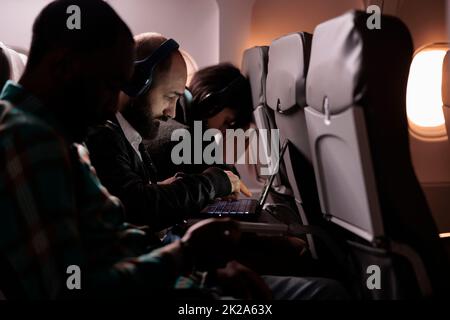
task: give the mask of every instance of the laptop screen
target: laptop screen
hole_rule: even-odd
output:
[[[276,165],[277,170],[271,175],[268,177],[262,190],[261,195],[258,201],[258,204],[262,207],[264,204],[268,196],[270,189],[277,174],[278,174],[279,166],[286,150],[288,145],[288,140],[286,139],[283,144],[280,152],[279,155]]]

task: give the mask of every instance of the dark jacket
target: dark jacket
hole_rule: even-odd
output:
[[[171,160],[171,153],[173,148],[179,141],[171,141],[172,133],[178,129],[184,129],[189,131],[192,137],[194,137],[193,128],[193,121],[189,105],[186,101],[186,97],[182,96],[177,103],[176,118],[161,122],[158,129],[158,135],[153,139],[144,141],[145,146],[151,155],[154,163],[157,169],[159,178],[162,180],[172,176],[179,171],[187,173],[200,173],[212,166],[230,171],[239,176],[238,172],[234,165],[220,164],[212,164],[214,165],[203,163],[198,164],[190,163],[175,165]],[[203,145],[202,150],[212,141],[202,141]],[[192,147],[191,155],[193,158],[194,150]]]
[[[227,176],[222,170],[215,168],[209,168],[201,174],[190,175],[182,174],[180,179],[169,185],[157,185],[156,181],[148,182],[148,166],[143,163],[126,138],[124,133],[119,125],[113,121],[108,121],[106,124],[92,129],[86,142],[90,153],[91,161],[102,183],[111,193],[119,198],[125,206],[127,215],[126,220],[134,224],[147,225],[154,231],[158,231],[182,221],[188,214],[198,212],[210,201],[217,197],[228,195],[231,191],[231,185]]]

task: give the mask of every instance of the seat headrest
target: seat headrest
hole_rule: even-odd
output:
[[[243,57],[241,70],[244,76],[247,77],[250,83],[252,95],[253,108],[257,108],[257,107],[266,103],[266,80],[267,74],[268,52],[268,46],[258,46],[245,50]]]
[[[443,64],[442,83],[442,98],[444,106],[449,107],[450,107],[450,51],[447,51],[446,55],[445,56]]]
[[[7,59],[9,63],[10,69],[10,73],[9,78],[14,81],[17,82],[21,76],[25,68],[26,63],[27,61],[27,57],[23,54],[19,53],[12,49],[11,49],[1,42],[0,43],[0,49],[4,52]]]
[[[311,52],[311,59],[308,72],[306,93],[308,105],[322,113],[325,98],[328,98],[329,114],[337,114],[362,100],[367,93],[366,89],[369,81],[383,82],[388,83],[391,77],[398,78],[394,73],[396,63],[402,59],[406,60],[412,53],[412,41],[408,29],[398,18],[382,15],[381,20],[381,29],[368,29],[367,22],[371,15],[361,11],[351,11],[343,15],[322,23],[315,28]],[[378,91],[379,95],[384,93]]]
[[[306,90],[306,77],[308,68],[311,44],[312,35],[308,33],[302,32],[300,33],[293,33],[279,38],[273,41],[269,49],[269,58],[267,82],[267,105],[274,110],[281,112],[287,112],[291,109],[298,107],[306,107],[306,98],[305,94]]]

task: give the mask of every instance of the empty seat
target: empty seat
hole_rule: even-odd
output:
[[[297,208],[303,225],[320,224],[320,208],[312,163],[304,110],[306,103],[306,76],[308,68],[312,35],[307,33],[293,33],[274,40],[271,44],[269,51],[269,60],[267,82],[267,105],[275,112],[275,122],[280,131],[280,136],[289,140],[289,146],[284,158],[287,176],[294,195]],[[312,237],[308,235],[308,240],[313,256],[317,257],[315,245]]]
[[[447,52],[444,59],[443,69],[442,90],[443,110],[446,124],[447,135],[450,141],[450,51],[447,51]]]
[[[307,77],[307,100],[306,117],[314,167],[319,190],[322,213],[331,221],[344,229],[360,270],[362,291],[365,297],[386,299],[448,294],[449,283],[448,261],[440,242],[438,233],[425,198],[414,172],[410,156],[406,110],[406,87],[413,50],[411,37],[405,25],[398,18],[383,16],[381,30],[369,30],[366,25],[369,15],[363,12],[353,11],[318,25],[314,32],[309,70]],[[381,269],[381,290],[371,290],[366,285],[368,267],[376,265]]]

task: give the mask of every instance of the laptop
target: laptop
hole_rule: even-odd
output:
[[[259,199],[243,199],[228,201],[230,200],[216,200],[207,206],[200,212],[199,216],[203,218],[220,217],[229,217],[241,220],[253,221],[258,217],[267,199],[269,192],[277,173],[274,173],[267,178]],[[278,167],[288,145],[288,141],[286,140],[283,145],[279,155],[277,166]]]

